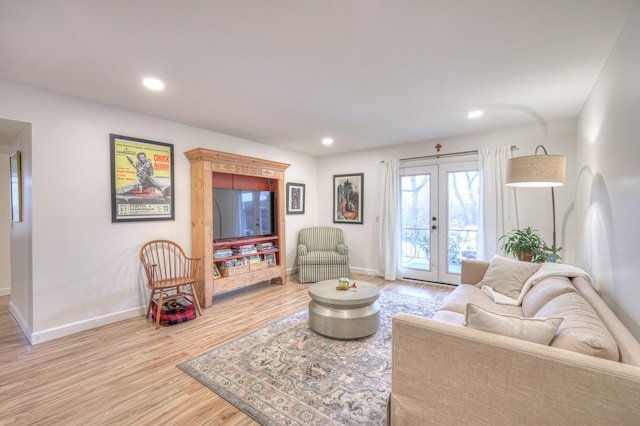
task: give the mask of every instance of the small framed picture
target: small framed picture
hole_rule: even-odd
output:
[[[364,176],[363,172],[355,174],[333,175],[334,182],[333,187],[334,196],[333,205],[333,223],[342,223],[363,224],[363,196]]]
[[[305,214],[305,184],[295,183],[287,183],[286,187],[287,197],[286,210],[286,214]]]
[[[219,270],[217,265],[215,263],[213,266],[213,275],[214,279],[217,279],[221,277],[221,275],[220,270]]]
[[[268,253],[264,255],[265,260],[266,260],[268,265],[271,266],[275,266],[276,264],[275,254],[273,253]]]

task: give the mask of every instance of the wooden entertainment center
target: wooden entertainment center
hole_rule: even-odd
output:
[[[199,264],[197,289],[202,307],[210,306],[216,294],[267,281],[286,282],[285,196],[284,181],[284,174],[289,164],[277,162],[200,148],[184,152],[191,164],[192,256],[203,259]],[[275,193],[275,222],[276,232],[272,235],[214,241],[213,188],[223,188],[257,190],[267,190]],[[257,245],[271,242],[275,248],[256,253],[263,260],[254,265],[250,264],[227,276],[214,277],[214,265],[219,262],[242,258],[242,255],[232,255],[214,260],[214,252],[238,245]],[[264,257],[273,252],[276,266],[268,265]],[[228,272],[235,268],[229,268]]]

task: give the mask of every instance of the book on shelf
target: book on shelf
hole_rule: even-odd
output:
[[[233,253],[231,249],[220,249],[222,250],[218,250],[214,251],[214,256],[213,254],[214,259],[224,258],[225,257],[229,257],[233,255]]]
[[[244,259],[233,259],[229,260],[225,260],[224,264],[223,268],[232,268],[237,266],[241,266],[245,264],[246,263],[242,260]]]
[[[233,254],[236,255],[249,255],[257,253],[257,250],[255,246],[250,247],[252,248],[235,249],[234,247],[233,252]]]
[[[234,250],[239,250],[252,249],[256,247],[255,244],[245,244],[243,245],[234,245],[230,247]]]
[[[263,242],[265,243],[260,243],[256,244],[256,246],[259,252],[260,251],[273,250],[274,246],[272,242]]]

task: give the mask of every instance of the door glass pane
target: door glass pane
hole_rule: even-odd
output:
[[[430,207],[430,192],[431,174],[401,176],[401,194],[402,234],[402,252],[401,261],[404,268],[431,270],[430,260],[431,236],[429,227],[431,214]]]
[[[475,170],[448,172],[447,177],[448,252],[447,273],[459,273],[462,259],[476,259],[478,238],[479,171]]]

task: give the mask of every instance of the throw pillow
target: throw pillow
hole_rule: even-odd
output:
[[[490,288],[495,292],[501,293],[511,299],[517,300],[522,288],[527,279],[540,269],[541,264],[519,261],[495,255],[491,261],[489,266],[483,278],[477,285],[482,288],[486,286]]]
[[[499,314],[488,311],[476,305],[470,303],[466,305],[465,318],[465,326],[489,332],[545,345],[549,345],[563,320],[562,318],[525,318]]]

